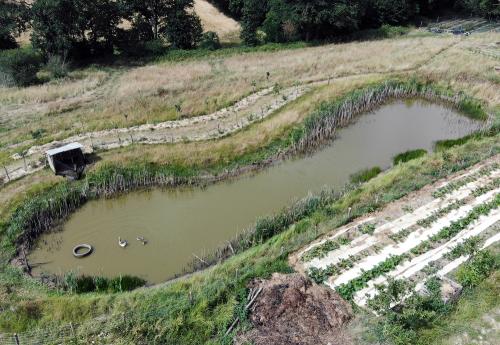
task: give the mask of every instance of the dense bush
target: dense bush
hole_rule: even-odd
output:
[[[488,276],[495,269],[497,265],[496,260],[494,255],[488,251],[484,250],[479,252],[475,255],[465,264],[460,267],[457,272],[456,276],[458,281],[465,287],[472,287],[476,286]]]
[[[209,31],[204,33],[203,34],[200,43],[199,47],[203,49],[214,50],[219,49],[221,46],[220,42],[219,37],[216,32]]]
[[[0,53],[0,83],[1,83],[7,86],[27,86],[36,82],[37,80],[37,73],[40,69],[42,62],[40,55],[29,49],[12,49]]]
[[[484,17],[495,18],[500,16],[500,7],[495,5],[495,0],[437,0],[433,1],[423,0],[334,0],[330,1],[318,0],[243,0],[243,5],[241,9],[242,17],[242,39],[249,45],[256,44],[255,36],[257,31],[262,30],[266,33],[266,41],[279,42],[294,40],[308,40],[329,39],[341,36],[349,37],[361,29],[376,29],[384,25],[407,25],[413,23],[421,23],[421,16],[439,16],[440,12],[455,8],[466,14],[472,13]],[[211,0],[222,8],[227,8],[229,0]],[[385,34],[394,34],[394,32],[389,32]]]
[[[68,65],[64,59],[59,56],[53,56],[49,57],[48,61],[45,66],[45,70],[50,73],[51,78],[56,78],[54,79],[62,78],[66,77],[69,71],[68,66]]]

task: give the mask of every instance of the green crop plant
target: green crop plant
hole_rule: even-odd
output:
[[[328,240],[310,250],[301,256],[301,261],[306,262],[310,261],[316,258],[320,259],[326,256],[328,253],[340,248],[341,245],[345,245],[351,242],[347,237],[343,237],[336,240]]]
[[[457,180],[449,182],[449,183],[433,192],[432,196],[436,198],[441,198],[446,195],[451,193],[483,176],[488,176],[494,171],[498,169],[498,165],[499,164],[495,163],[483,168],[479,171],[470,175],[468,175]]]
[[[444,216],[452,211],[457,209],[464,205],[466,203],[465,199],[461,199],[453,202],[446,206],[435,211],[429,216],[420,220],[417,221],[417,224],[423,227],[428,228],[433,223]]]
[[[376,225],[372,223],[367,223],[358,226],[358,231],[363,234],[372,235],[374,232],[376,228]]]

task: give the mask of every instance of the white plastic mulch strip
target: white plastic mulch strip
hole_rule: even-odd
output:
[[[417,223],[418,221],[427,217],[440,208],[446,207],[457,200],[462,199],[470,195],[471,191],[477,188],[485,185],[493,179],[500,175],[500,168],[487,176],[483,176],[463,186],[452,192],[443,198],[437,198],[413,211],[398,218],[390,222],[383,224],[375,229],[374,234],[378,234],[384,231],[390,231],[395,234]],[[339,261],[357,253],[374,245],[380,240],[375,236],[368,236],[364,235],[357,238],[346,248],[343,246],[331,252],[324,258],[316,258],[304,264],[306,270],[312,267],[321,268],[323,269],[332,264],[338,263]],[[375,217],[370,217],[360,221],[352,223],[339,229],[334,235],[327,237],[322,240],[307,247],[298,254],[299,257],[310,250],[321,245],[327,241],[332,240],[356,228],[360,225],[370,222]],[[478,172],[481,168],[476,168],[451,180],[456,181]],[[364,242],[358,246],[353,246],[362,241]],[[449,183],[445,182],[441,187]]]
[[[361,242],[361,244],[353,247],[352,243],[348,246],[342,246],[335,250],[328,253],[328,255],[323,258],[316,258],[304,264],[305,268],[315,267],[317,268],[324,269],[330,265],[335,264],[339,262],[343,259],[347,259],[349,256],[358,254],[360,252],[372,246],[377,243],[377,239],[373,236],[363,235],[356,239],[357,243]]]
[[[356,278],[364,272],[371,269],[391,256],[404,254],[432,236],[436,234],[443,228],[450,225],[453,222],[465,216],[476,206],[493,199],[498,192],[498,189],[489,192],[477,198],[471,203],[463,206],[450,212],[446,217],[439,219],[428,228],[410,233],[405,241],[396,245],[391,245],[387,246],[378,254],[367,257],[361,261],[354,267],[342,273],[333,279],[329,279],[326,284],[333,289],[342,284],[348,283],[351,280]]]
[[[305,253],[314,248],[321,245],[327,241],[329,240],[333,240],[348,232],[348,231],[357,227],[374,219],[374,217],[370,217],[368,218],[354,222],[340,228],[339,229],[336,233],[330,236],[326,237],[322,240],[318,242],[312,244],[307,247],[300,252],[298,253],[298,257],[300,257]]]
[[[469,256],[463,256],[459,258],[458,258],[444,266],[443,268],[436,273],[437,276],[442,277],[443,277],[460,266],[463,263],[469,259]],[[490,246],[499,241],[500,241],[500,233],[498,233],[493,236],[487,240],[485,242],[481,248],[482,249],[484,249]]]
[[[446,243],[396,267],[394,270],[369,282],[367,287],[357,292],[354,297],[354,301],[360,306],[364,306],[368,300],[374,297],[377,292],[376,285],[386,283],[388,277],[399,279],[405,279],[409,278],[423,269],[431,262],[438,260],[453,249],[457,245],[469,238],[477,235],[486,230],[500,220],[500,210],[496,209],[491,215],[481,217],[478,221],[470,225],[467,229],[462,231]]]
[[[374,233],[378,233],[389,230],[395,234],[410,226],[414,225],[418,220],[423,219],[431,215],[434,211],[447,206],[458,199],[462,199],[470,195],[471,191],[477,188],[485,185],[493,178],[500,176],[500,170],[497,170],[489,176],[484,176],[459,188],[448,195],[443,199],[437,198],[413,211],[413,212],[406,214],[401,217],[383,225],[377,228]],[[458,179],[454,179],[455,182]]]

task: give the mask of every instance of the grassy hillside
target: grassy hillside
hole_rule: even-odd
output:
[[[198,142],[151,145],[137,144],[96,153],[101,160],[89,168],[88,175],[104,179],[121,170],[150,167],[179,176],[219,172],[253,164],[257,165],[284,148],[325,101],[333,104],[359,89],[381,84],[388,80],[415,80],[446,95],[465,95],[474,102],[463,104],[464,111],[473,114],[480,110],[497,126],[500,106],[498,59],[491,55],[500,34],[488,32],[465,37],[432,35],[415,30],[408,35],[386,40],[310,46],[301,44],[264,46],[257,48],[227,48],[216,51],[171,52],[155,61],[142,66],[95,66],[73,70],[66,78],[27,88],[0,88],[0,145],[3,164],[12,164],[11,155],[36,145],[90,131],[193,117],[213,112],[267,87],[280,88],[310,84],[310,90],[267,117],[223,138]],[[230,338],[223,335],[236,316],[246,319],[242,310],[247,294],[246,286],[252,278],[269,276],[272,272],[289,272],[288,255],[329,230],[376,209],[432,182],[500,153],[497,127],[487,135],[473,136],[454,145],[450,143],[440,151],[399,165],[360,186],[348,188],[344,194],[329,194],[324,198],[312,197],[267,220],[276,231],[269,238],[241,247],[241,251],[222,263],[176,281],[127,293],[101,294],[78,294],[51,288],[10,265],[13,239],[2,250],[0,282],[0,332],[28,332],[25,336],[61,339],[61,334],[69,334],[81,343],[97,343],[230,344]],[[62,188],[63,182],[44,169],[23,178],[0,186],[0,235],[4,244],[13,214],[24,205],[55,186]],[[426,339],[434,339],[440,331],[452,337],[455,333],[443,322],[422,331]],[[463,302],[474,301],[474,294],[490,294],[495,285],[486,282]],[[461,303],[450,316],[449,327],[460,322]],[[488,313],[499,302],[489,299]],[[234,28],[234,23],[227,23],[228,36]],[[39,129],[44,134],[38,139],[32,135]],[[197,8],[205,4],[197,1]]]

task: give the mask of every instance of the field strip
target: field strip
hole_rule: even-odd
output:
[[[372,236],[364,235],[359,237],[355,240],[348,246],[342,246],[338,249],[328,253],[326,257],[322,258],[316,258],[310,261],[305,263],[304,266],[307,269],[313,267],[321,269],[325,269],[330,265],[339,263],[342,259],[346,259],[353,255],[355,255],[366,249],[367,249],[378,243],[378,240]],[[361,241],[361,244],[357,246],[351,246],[356,243]]]
[[[490,215],[481,217],[479,221],[469,226],[468,229],[462,231],[446,243],[406,262],[387,274],[376,278],[368,282],[368,287],[361,290],[356,293],[354,300],[357,304],[361,306],[365,305],[367,301],[375,296],[377,291],[376,286],[387,282],[388,277],[399,279],[407,279],[423,269],[431,262],[439,259],[452,250],[457,245],[469,238],[479,234],[493,225],[500,220],[500,210],[498,209]]]
[[[430,215],[439,208],[449,206],[454,200],[466,198],[474,188],[479,187],[483,185],[490,180],[490,176],[485,176],[477,180],[469,183],[461,187],[447,196],[443,199],[438,198],[424,205],[410,213],[403,216],[391,222],[385,224],[377,228],[374,233],[377,234],[385,231],[389,231],[395,234],[412,225],[416,224],[417,221]],[[496,170],[491,176],[494,178],[500,176],[500,170]],[[453,180],[455,181],[462,178],[462,177]]]
[[[463,256],[451,262],[446,265],[437,272],[436,275],[440,277],[443,277],[457,268],[463,263],[467,261],[468,258],[469,260],[469,256]],[[486,240],[481,249],[484,249],[490,246],[499,241],[500,241],[500,233],[498,233]]]
[[[333,240],[348,232],[353,229],[357,228],[358,226],[369,222],[374,219],[376,218],[374,217],[369,217],[358,221],[356,221],[338,229],[338,231],[334,234],[323,239],[318,242],[311,244],[304,249],[300,251],[298,255],[299,257],[310,250],[325,243],[325,242],[329,240]]]
[[[423,230],[411,233],[405,241],[396,245],[390,245],[386,247],[378,254],[366,258],[360,262],[353,268],[328,281],[326,284],[333,289],[356,278],[364,272],[373,268],[390,257],[404,254],[410,251],[410,250],[437,233],[443,228],[448,226],[453,222],[465,216],[476,206],[480,205],[485,202],[493,200],[499,189],[496,189],[476,199],[471,203],[451,212],[446,218],[437,220],[431,227]]]
[[[362,235],[353,239],[348,246],[344,245],[327,253],[319,258],[314,258],[308,261],[303,264],[305,269],[313,267],[324,269],[329,266],[358,253],[378,243],[380,238],[387,232],[394,234],[399,233],[411,226],[415,225],[421,220],[432,215],[439,210],[452,204],[458,200],[460,201],[470,197],[472,192],[487,185],[491,181],[495,180],[500,174],[500,170],[496,169],[488,175],[482,176],[477,179],[462,186],[448,194],[443,198],[437,198],[413,211],[387,223],[375,228],[373,236],[367,235]],[[373,216],[348,225],[342,228],[332,236],[329,236],[316,243],[311,244],[303,250],[299,252],[298,256],[301,257],[306,253],[315,248],[319,247],[328,241],[331,241],[352,230],[375,219]],[[458,181],[464,178],[463,173],[451,181]],[[486,196],[481,196],[474,202],[481,202]],[[481,169],[475,169],[471,172],[476,173]],[[447,213],[453,213],[453,208]],[[489,167],[495,168],[494,164]],[[467,211],[467,208],[462,209]],[[468,174],[466,177],[472,175]]]

